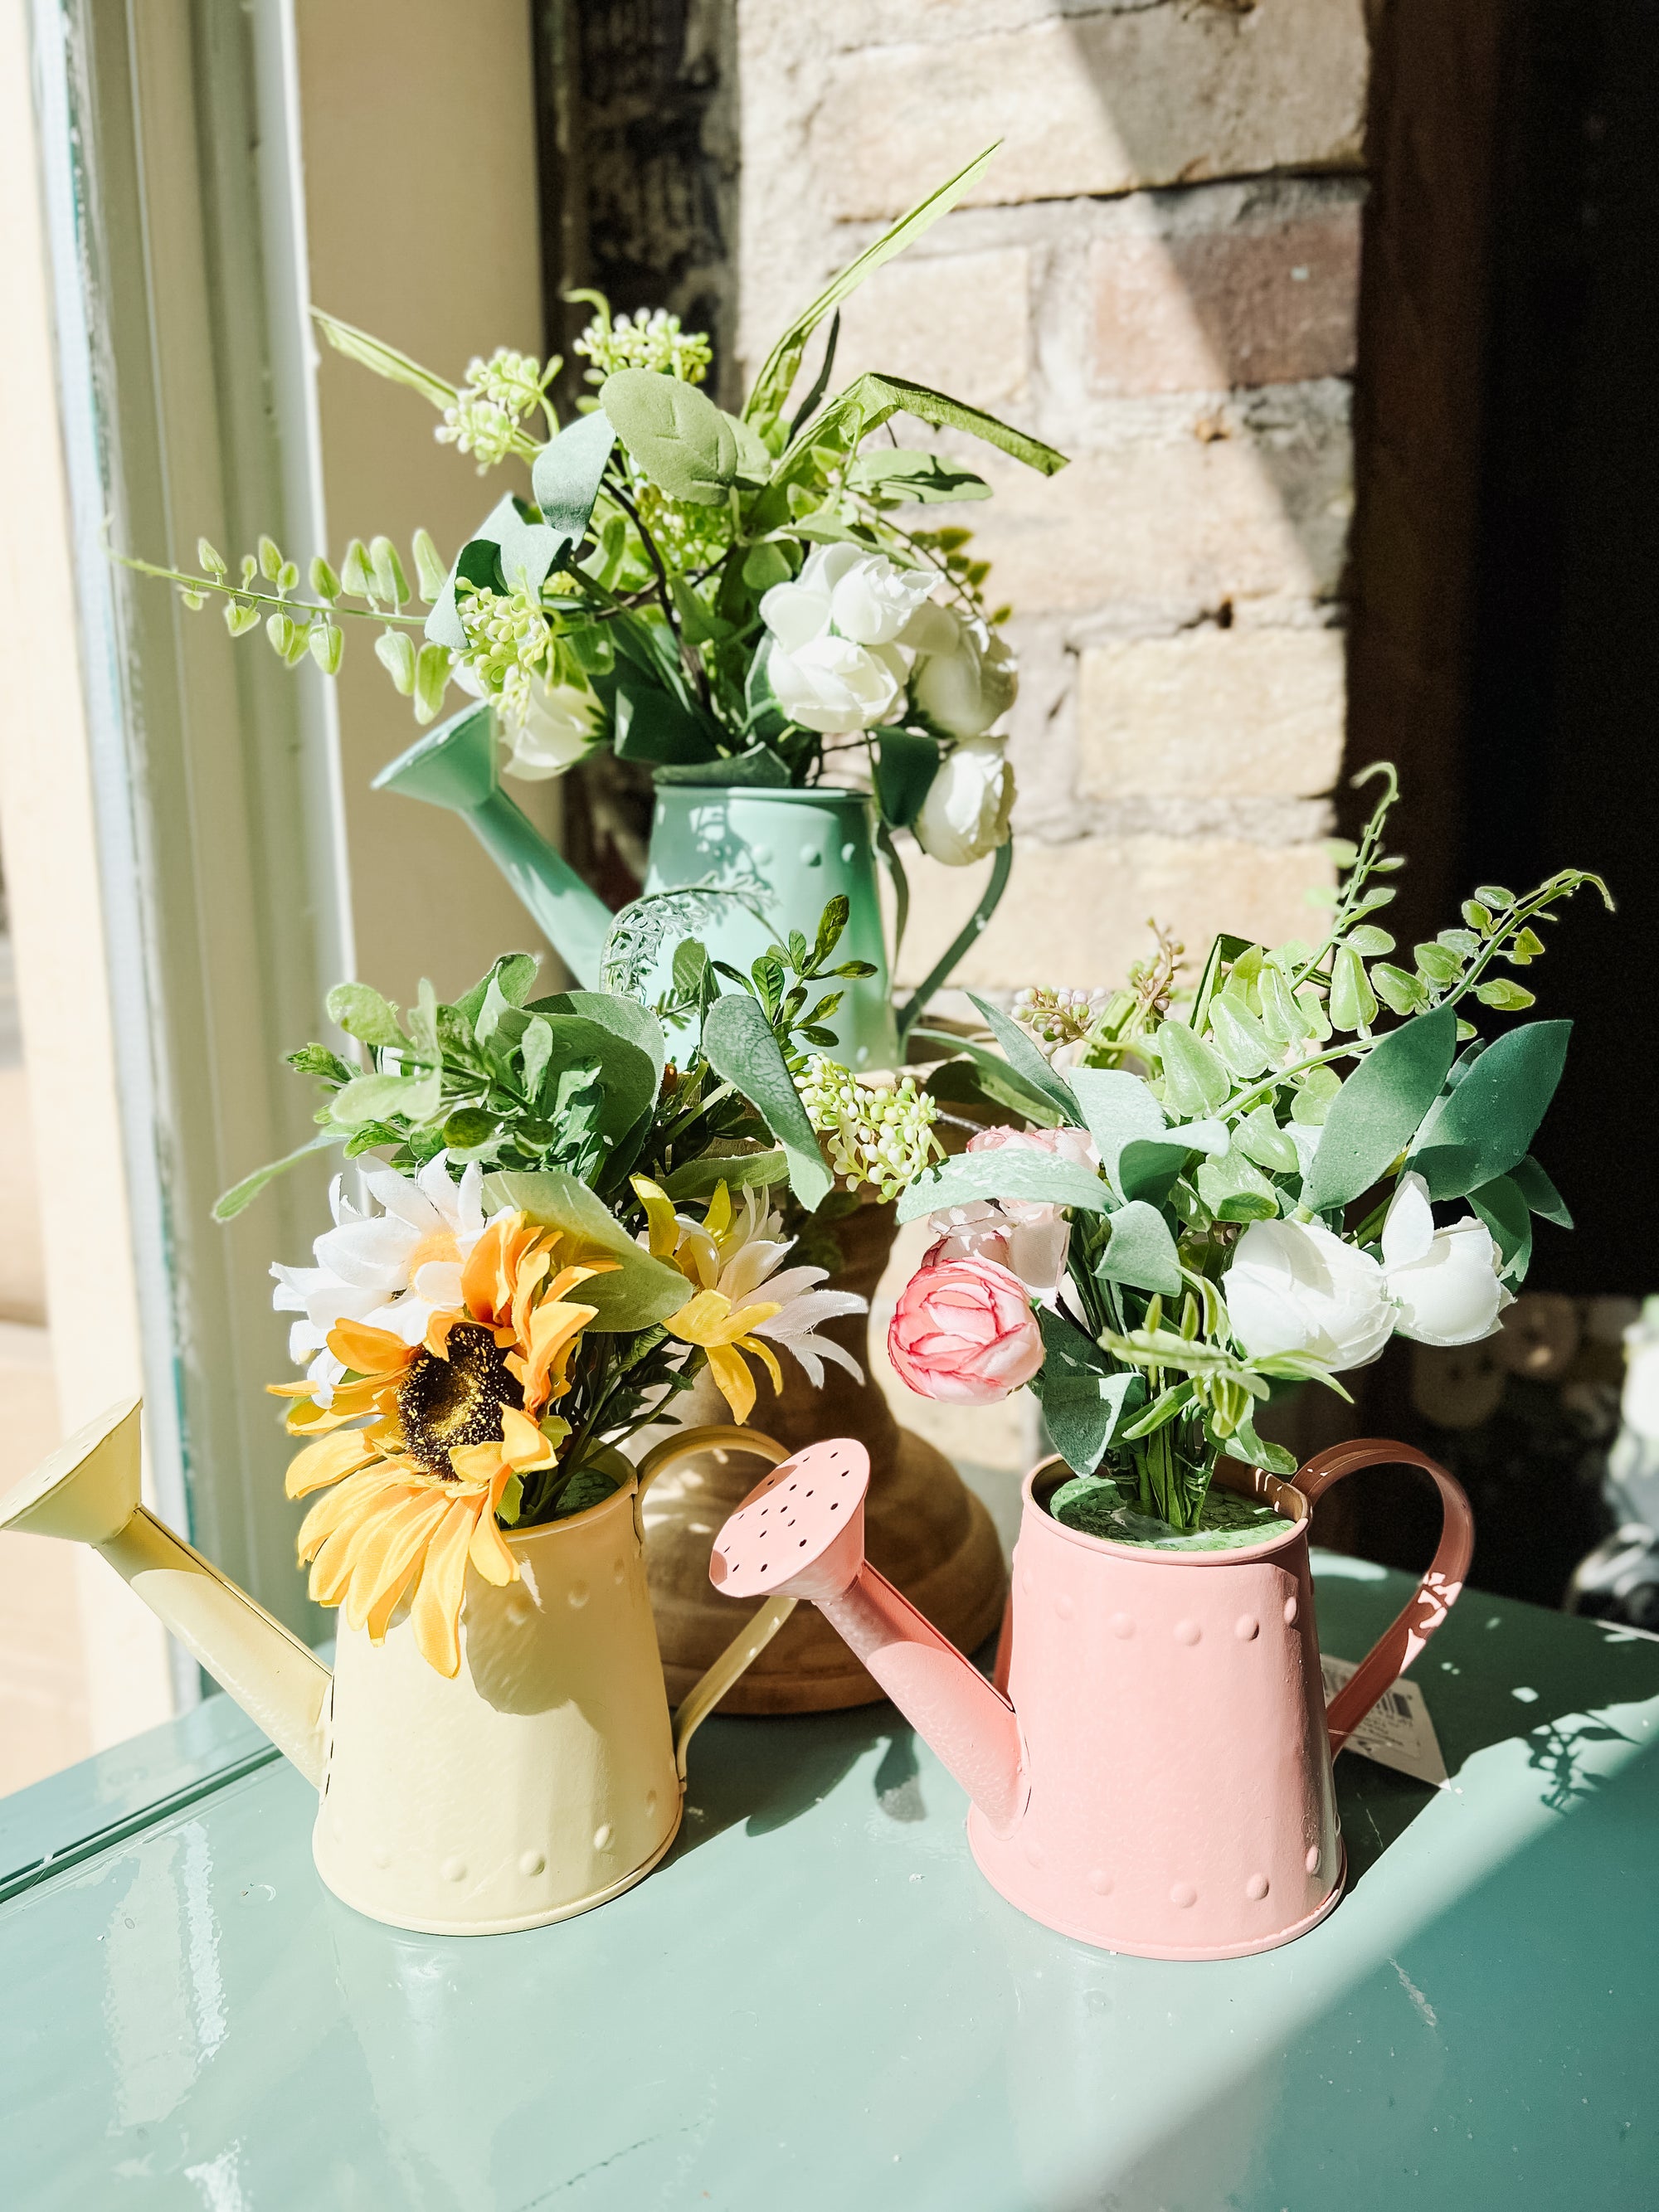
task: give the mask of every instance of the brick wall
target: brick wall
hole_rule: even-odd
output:
[[[738,0],[725,130],[736,145],[737,356],[749,373],[787,316],[893,216],[998,136],[1005,145],[977,191],[848,307],[837,372],[879,367],[935,384],[1004,415],[1068,453],[1073,465],[1050,481],[972,448],[997,496],[960,514],[993,562],[1024,673],[1012,744],[1021,789],[1016,872],[1000,915],[959,972],[962,981],[1006,992],[1024,982],[1107,983],[1145,948],[1147,916],[1170,923],[1198,955],[1221,926],[1272,939],[1306,930],[1306,890],[1330,878],[1320,844],[1343,753],[1346,703],[1342,586],[1353,499],[1351,414],[1368,61],[1362,0],[1166,0],[1093,7],[1044,0],[846,0],[833,11],[783,0]],[[918,976],[978,896],[980,871],[948,872],[915,857],[906,971]]]

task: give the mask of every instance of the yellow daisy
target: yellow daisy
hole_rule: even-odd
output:
[[[289,1465],[285,1488],[295,1498],[328,1487],[301,1526],[298,1556],[311,1564],[310,1594],[319,1604],[343,1606],[348,1623],[381,1642],[398,1605],[407,1599],[417,1649],[437,1671],[452,1678],[459,1668],[459,1620],[468,1563],[497,1586],[517,1577],[518,1567],[501,1533],[497,1512],[526,1475],[553,1466],[568,1425],[544,1409],[567,1392],[568,1358],[597,1310],[568,1297],[580,1284],[617,1263],[593,1254],[555,1269],[562,1237],[510,1212],[490,1221],[462,1269],[460,1306],[434,1312],[417,1345],[359,1322],[340,1321],[328,1334],[327,1347],[346,1371],[325,1409],[314,1403],[315,1383],[271,1386],[275,1393],[296,1398],[288,1427],[312,1439]]]
[[[770,1376],[775,1391],[781,1389],[781,1375],[775,1352],[751,1332],[782,1311],[778,1301],[743,1301],[739,1286],[747,1273],[740,1256],[754,1242],[734,1220],[730,1193],[724,1181],[718,1185],[702,1225],[683,1222],[664,1189],[648,1178],[635,1176],[630,1180],[647,1212],[649,1248],[653,1256],[671,1260],[696,1287],[694,1295],[662,1323],[670,1334],[705,1351],[710,1370],[739,1426],[747,1420],[757,1398],[757,1386],[742,1352],[758,1357]]]

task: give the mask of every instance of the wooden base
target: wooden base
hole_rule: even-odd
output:
[[[781,1353],[785,1389],[774,1399],[764,1387],[750,1419],[793,1451],[830,1436],[854,1436],[871,1453],[872,1479],[865,1505],[868,1559],[958,1648],[969,1652],[996,1632],[1007,1582],[1000,1543],[988,1514],[939,1450],[899,1425],[870,1370],[865,1318],[854,1316],[826,1328],[861,1362],[866,1379],[860,1384],[838,1367],[828,1366],[824,1389],[814,1390],[787,1350]],[[709,1453],[655,1480],[644,1504],[647,1569],[669,1699],[675,1705],[732,1638],[739,1613],[758,1609],[721,1596],[708,1581],[709,1549],[720,1525],[761,1477],[760,1465],[749,1455]],[[735,1686],[719,1709],[724,1713],[775,1714],[824,1711],[877,1702],[884,1694],[814,1607],[801,1606]],[[868,1206],[836,1226],[845,1259],[835,1284],[870,1297],[879,1280],[896,1230],[891,1206]],[[683,1425],[730,1419],[729,1412],[706,1374],[676,1405]]]

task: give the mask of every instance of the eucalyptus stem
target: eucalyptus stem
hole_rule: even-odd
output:
[[[372,600],[363,608],[263,592],[223,578],[200,576],[156,565],[111,549],[111,558],[131,570],[197,592],[215,592],[227,599],[268,607],[293,616],[302,613],[313,619],[332,620],[342,616],[382,623],[399,623],[423,629],[427,617],[378,608]]]

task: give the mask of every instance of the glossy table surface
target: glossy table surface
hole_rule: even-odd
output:
[[[1280,1951],[1218,1965],[1168,1965],[1090,1951],[1024,1920],[976,1876],[964,1844],[962,1794],[888,1707],[793,1721],[711,1721],[696,1741],[687,1826],[672,1857],[635,1891],[583,1918],[523,1935],[473,1941],[407,1936],[362,1919],[323,1891],[309,1863],[312,1793],[225,1701],[0,1804],[0,2200],[10,2212],[526,2212],[546,2207],[932,2212],[1368,2212],[1372,2206],[1643,2209],[1659,2197],[1659,1642],[1468,1593],[1417,1666],[1453,1778],[1437,1792],[1348,1754],[1337,1767],[1352,1887],[1324,1924]],[[1317,1564],[1324,1648],[1357,1658],[1404,1594],[1400,1577],[1328,1557]]]

